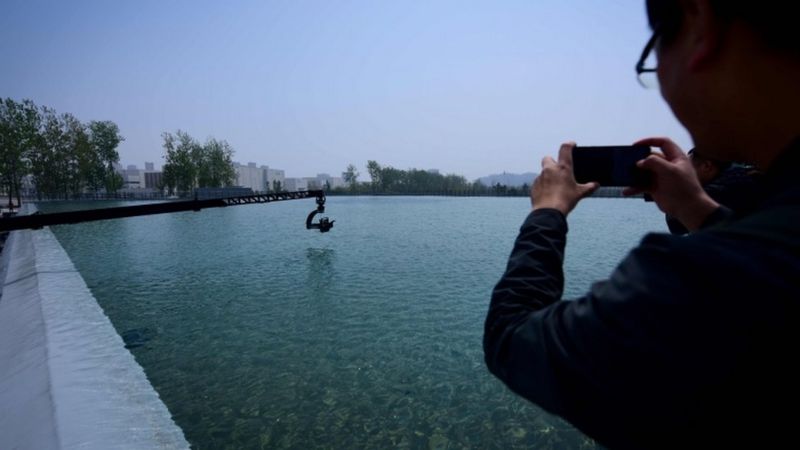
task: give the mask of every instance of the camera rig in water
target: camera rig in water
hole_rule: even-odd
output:
[[[309,191],[283,192],[197,200],[172,201],[132,206],[83,210],[54,213],[35,213],[30,215],[6,217],[0,219],[0,232],[23,229],[36,229],[47,226],[148,215],[188,211],[198,211],[202,209],[238,205],[301,199],[316,197],[317,208],[308,215],[306,222],[306,229],[316,229],[323,233],[329,231],[335,222],[326,217],[321,217],[318,223],[313,223],[314,216],[325,211],[324,205],[326,200],[324,190],[311,190]]]
[[[317,208],[307,215],[306,226],[307,229],[318,229],[322,233],[328,232],[332,228],[335,221],[331,221],[328,217],[321,217],[318,223],[312,223],[314,216],[317,214],[325,212],[325,196],[323,191],[317,191],[321,194],[316,198]]]

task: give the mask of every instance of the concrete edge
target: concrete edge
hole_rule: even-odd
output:
[[[49,229],[32,231],[26,230],[11,233],[2,256],[2,293],[0,297],[0,406],[0,448],[48,448],[157,449],[189,448],[182,431],[173,421],[168,410],[100,307],[66,253]]]

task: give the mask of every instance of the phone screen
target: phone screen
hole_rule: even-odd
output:
[[[602,186],[635,186],[639,187],[646,186],[649,182],[648,173],[637,168],[636,162],[652,154],[649,146],[597,146],[593,147],[577,146],[573,148],[573,172],[578,183],[597,182]]]

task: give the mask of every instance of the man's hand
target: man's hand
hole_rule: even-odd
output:
[[[598,187],[597,183],[578,184],[574,177],[572,163],[572,151],[575,146],[575,142],[569,142],[561,145],[557,162],[548,156],[542,159],[542,170],[539,176],[534,180],[531,190],[531,199],[533,210],[544,208],[551,208],[561,211],[565,216],[575,207],[579,200],[590,194]]]
[[[714,210],[720,207],[703,189],[691,162],[684,152],[672,141],[667,138],[647,138],[636,142],[635,145],[645,145],[659,147],[664,156],[654,154],[645,159],[638,162],[637,167],[652,172],[652,185],[643,189],[627,188],[624,193],[628,195],[645,192],[651,195],[658,206],[664,213],[677,219],[690,231],[697,230]]]

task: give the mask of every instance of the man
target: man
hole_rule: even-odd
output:
[[[694,148],[687,153],[699,181],[710,197],[718,203],[730,209],[734,215],[741,216],[750,212],[756,207],[759,198],[758,183],[758,173],[751,168],[725,161],[717,160],[703,156]],[[676,219],[667,215],[666,222],[671,233],[681,235],[688,233],[687,229]]]
[[[648,14],[654,34],[640,61],[655,49],[660,91],[680,122],[689,130],[697,148],[710,158],[747,162],[764,172],[759,207],[742,218],[734,218],[702,189],[685,154],[667,138],[649,138],[638,143],[662,148],[663,157],[653,155],[639,163],[641,168],[652,172],[654,182],[647,190],[662,211],[676,218],[692,232],[684,237],[651,233],[621,262],[612,275],[575,301],[561,301],[563,286],[562,266],[567,227],[566,216],[597,184],[576,184],[571,170],[571,143],[562,145],[557,161],[544,157],[541,173],[531,189],[533,210],[522,226],[504,274],[494,290],[485,326],[484,345],[487,367],[516,393],[561,416],[608,448],[777,448],[792,445],[797,427],[800,373],[794,360],[800,335],[800,223],[800,82],[800,33],[795,33],[793,5],[773,0],[647,0]]]

